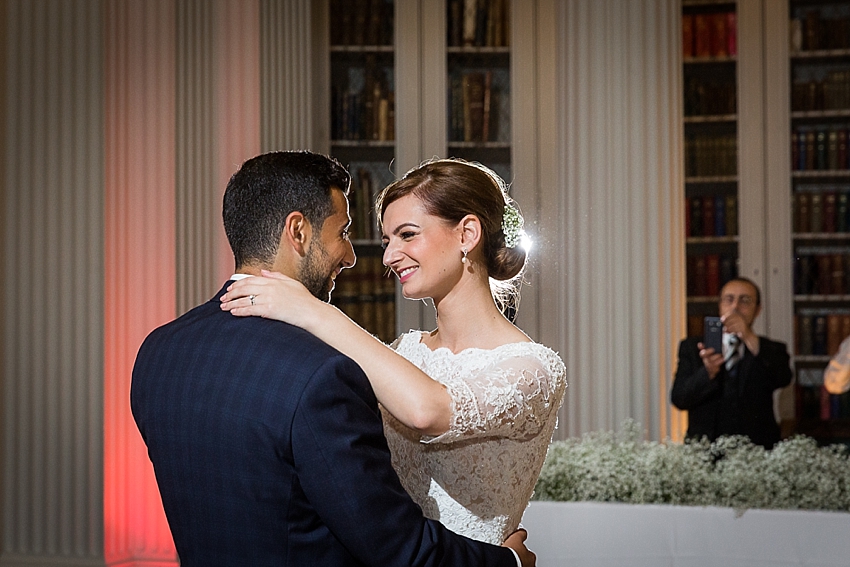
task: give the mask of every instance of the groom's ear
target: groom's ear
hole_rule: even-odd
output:
[[[299,256],[304,257],[307,253],[309,243],[311,239],[312,231],[312,226],[308,219],[300,211],[294,211],[287,216],[285,222],[281,238],[281,245],[285,245],[295,251]]]

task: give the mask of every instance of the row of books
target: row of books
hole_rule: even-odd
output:
[[[346,45],[367,46],[393,45],[394,7],[392,0],[331,0],[330,7],[331,19],[331,45]]]
[[[395,139],[395,94],[382,81],[367,81],[365,87],[356,93],[334,86],[331,90],[331,134],[333,140],[356,140],[391,141]]]
[[[687,295],[692,296],[719,296],[720,290],[725,283],[737,276],[737,260],[735,256],[724,254],[696,254],[687,256]]]
[[[793,229],[794,233],[841,233],[850,232],[850,184],[822,185],[798,185],[792,199]]]
[[[837,352],[841,343],[850,333],[850,311],[833,309],[800,309],[794,318],[796,355],[815,355],[832,356]]]
[[[332,303],[336,305],[352,319],[385,343],[391,342],[396,338],[395,319],[395,279],[384,275],[385,270],[380,257],[361,254],[353,268],[343,271],[336,281],[336,287],[332,297]]]
[[[817,111],[850,109],[850,70],[828,71],[824,80],[795,81],[792,86],[792,98],[791,102],[793,111]]]
[[[510,5],[508,0],[450,0],[447,4],[447,40],[449,46],[499,47],[509,45],[510,32],[509,23]]]
[[[692,237],[715,236],[735,236],[738,232],[737,196],[733,194],[727,195],[709,195],[690,197],[686,199],[686,236]]]
[[[690,177],[717,176],[729,176],[737,174],[737,137],[734,133],[722,135],[702,134],[686,136],[685,145],[685,176]]]
[[[715,13],[684,14],[682,20],[683,42],[683,58],[728,57],[737,55],[737,21],[735,12],[719,12]]]
[[[383,188],[382,183],[374,176],[370,170],[361,167],[356,169],[356,173],[352,170],[352,180],[349,195],[349,214],[352,220],[350,228],[351,239],[376,241],[380,240],[377,218],[374,206],[377,196]]]
[[[850,294],[850,247],[798,247],[794,260],[794,293],[798,295],[841,295]]]
[[[449,135],[451,141],[477,142],[485,142],[497,139],[498,135],[498,121],[497,110],[499,106],[498,100],[501,93],[493,84],[493,73],[490,69],[486,71],[473,71],[454,74],[450,79],[449,106],[450,110],[449,123]]]
[[[796,128],[792,133],[791,141],[792,169],[799,171],[837,170],[850,169],[850,151],[848,151],[848,141],[850,141],[850,130],[846,125],[836,126],[816,129],[802,127]]]
[[[846,14],[834,13],[822,18],[821,10],[811,9],[790,20],[790,52],[831,49],[843,49],[850,48],[850,17]]]
[[[798,420],[827,420],[850,417],[850,392],[838,395],[829,393],[823,386],[802,386],[798,384],[795,388],[796,392],[796,415]]]
[[[707,81],[695,78],[690,78],[685,82],[684,101],[684,108],[685,116],[727,115],[736,113],[736,85],[734,81]]]

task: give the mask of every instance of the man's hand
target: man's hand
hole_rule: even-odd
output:
[[[503,544],[503,546],[513,549],[518,555],[523,567],[534,567],[536,564],[536,555],[527,548],[524,543],[527,538],[527,531],[523,527],[514,532],[507,538]]]
[[[719,372],[724,361],[722,353],[718,353],[712,348],[704,348],[704,344],[698,342],[699,354],[707,371],[709,379],[714,379]]]
[[[742,315],[736,310],[732,310],[721,317],[725,331],[737,335],[746,345],[749,351],[754,355],[758,355],[760,343],[758,335],[755,334]]]

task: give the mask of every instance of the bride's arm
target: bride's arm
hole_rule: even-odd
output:
[[[222,309],[238,316],[259,316],[283,321],[301,327],[354,360],[365,372],[380,403],[403,424],[425,435],[440,435],[449,429],[452,416],[452,402],[446,388],[355,323],[337,308],[312,296],[300,282],[281,274],[263,271],[264,277],[244,278],[233,283],[222,298]]]

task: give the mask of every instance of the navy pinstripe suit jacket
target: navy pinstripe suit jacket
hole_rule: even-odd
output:
[[[517,565],[508,549],[475,542],[452,533],[437,522],[424,519],[420,510],[405,493],[391,465],[376,399],[362,371],[353,361],[301,329],[264,318],[238,318],[220,310],[219,300],[224,288],[213,299],[151,333],[140,348],[133,371],[131,397],[133,415],[148,448],[170,528],[183,566],[347,566],[356,565],[409,566]]]

